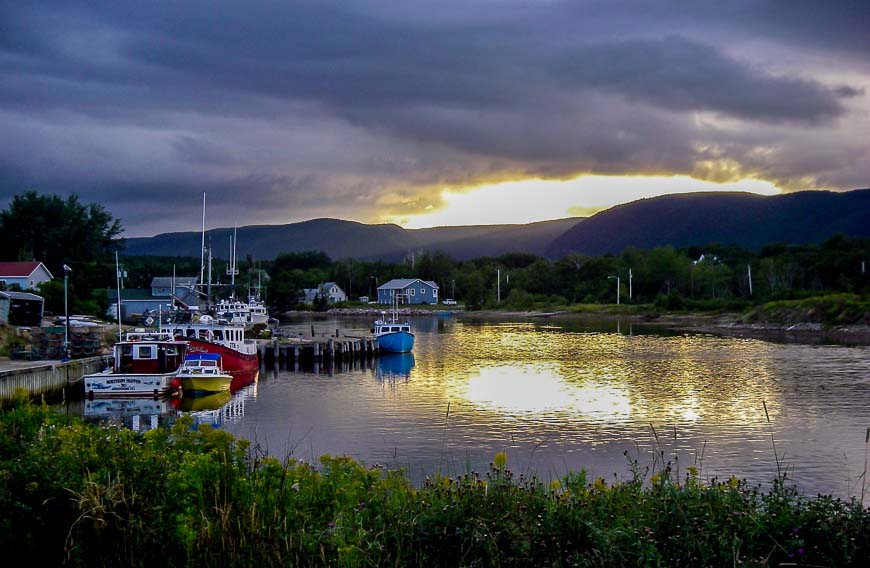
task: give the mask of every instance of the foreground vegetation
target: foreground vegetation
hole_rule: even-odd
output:
[[[170,429],[156,429],[143,434],[112,425],[87,425],[21,399],[0,415],[0,539],[2,551],[41,565],[189,566],[193,565],[484,566],[593,566],[654,565],[673,566],[776,565],[859,566],[870,556],[870,512],[857,503],[824,496],[806,498],[779,479],[769,493],[735,480],[703,482],[694,467],[681,475],[668,466],[645,470],[631,463],[632,478],[624,483],[587,479],[583,471],[549,482],[510,474],[505,453],[497,453],[488,473],[469,472],[457,478],[435,477],[415,489],[401,473],[369,469],[349,458],[324,456],[318,466],[297,461],[279,462],[227,433],[181,419]]]

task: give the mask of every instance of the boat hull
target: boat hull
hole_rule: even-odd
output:
[[[178,377],[182,391],[185,395],[208,394],[230,391],[232,379],[232,375],[201,376],[189,376],[179,375]]]
[[[381,352],[390,353],[404,353],[412,351],[414,344],[415,335],[411,333],[402,331],[396,332],[384,333],[377,336],[378,347]]]
[[[157,397],[167,394],[170,389],[171,383],[176,373],[175,371],[168,373],[143,374],[103,372],[82,376],[85,394],[89,397],[127,397],[138,396]]]
[[[201,353],[213,353],[221,356],[222,366],[224,371],[234,376],[238,374],[259,370],[259,360],[257,352],[254,349],[253,353],[244,353],[219,344],[197,339],[188,339],[189,342],[188,353],[192,354]]]

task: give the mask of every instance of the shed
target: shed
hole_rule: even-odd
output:
[[[35,294],[22,292],[5,291],[0,293],[0,322],[15,326],[39,327],[41,325],[44,311],[44,298]]]

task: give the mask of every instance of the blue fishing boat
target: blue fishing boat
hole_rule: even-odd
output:
[[[406,321],[402,322],[398,321],[396,304],[394,304],[389,321],[385,316],[381,319],[375,321],[372,331],[378,343],[379,351],[387,353],[404,353],[412,351],[415,337],[411,330],[410,322]]]

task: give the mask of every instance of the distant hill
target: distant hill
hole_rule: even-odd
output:
[[[870,236],[870,188],[845,192],[808,191],[772,196],[763,196],[747,193],[700,193],[668,195],[641,200],[614,207],[586,219],[573,218],[519,225],[490,225],[443,227],[409,230],[393,224],[372,225],[335,219],[317,219],[293,224],[238,227],[238,256],[250,255],[257,260],[270,260],[282,253],[321,250],[336,260],[350,258],[365,260],[401,261],[411,252],[442,251],[459,260],[517,252],[527,252],[556,259],[571,251],[594,255],[619,252],[631,245],[642,249],[669,244],[678,247],[711,243],[736,244],[753,250],[772,242],[806,243],[822,241],[839,232],[855,236]],[[163,233],[153,237],[126,239],[126,254],[199,257],[201,232]],[[207,231],[216,258],[228,258],[232,228],[220,228]]]
[[[772,196],[762,196],[746,193],[698,193],[669,195],[646,199],[614,207],[590,217],[555,239],[546,251],[546,257],[560,257],[569,252],[579,252],[591,255],[620,252],[629,245],[639,248],[651,248],[664,245],[679,247],[711,243],[734,244],[754,250],[774,241],[801,244],[823,241],[837,233],[855,236],[870,236],[870,188],[845,192],[808,191]]]
[[[578,223],[579,217],[520,225],[492,225],[445,227],[410,230],[391,224],[373,225],[334,219],[317,219],[294,224],[246,226],[237,229],[238,241],[237,254],[241,258],[249,254],[259,260],[270,260],[282,253],[322,250],[334,259],[353,258],[367,260],[401,261],[409,252],[442,251],[459,260],[502,254],[509,252],[527,252],[543,255],[554,239]],[[202,234],[198,232],[163,233],[152,237],[126,239],[126,255],[181,256],[199,257]],[[214,257],[226,259],[229,255],[231,228],[207,230],[206,237],[212,243]]]

